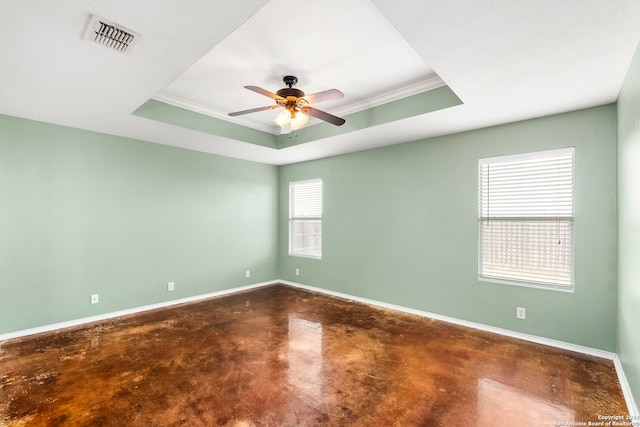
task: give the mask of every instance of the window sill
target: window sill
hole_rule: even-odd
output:
[[[510,281],[505,279],[497,279],[481,277],[477,277],[479,282],[494,283],[498,284],[514,286],[530,288],[538,289],[542,290],[555,291],[566,293],[575,293],[575,287],[568,289],[559,287],[555,287],[551,285],[547,285],[532,283],[514,281]]]
[[[323,258],[320,256],[314,256],[310,255],[302,254],[289,253],[288,255],[291,257],[295,257],[311,259],[320,260]]]

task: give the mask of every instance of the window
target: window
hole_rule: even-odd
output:
[[[479,159],[478,247],[478,274],[480,279],[516,284],[573,291],[574,282],[574,216],[573,212],[574,188],[574,148],[570,148],[517,155]]]
[[[314,179],[314,180],[291,182],[289,184],[289,255],[321,259],[322,249],[322,179]]]

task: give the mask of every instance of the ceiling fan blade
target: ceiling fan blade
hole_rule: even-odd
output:
[[[245,88],[276,100],[280,100],[285,99],[280,96],[265,89],[255,86],[244,86]]]
[[[308,114],[319,119],[337,126],[341,126],[345,123],[345,119],[341,118],[320,110],[307,106],[302,109],[303,112]]]
[[[229,113],[227,114],[230,116],[235,116],[247,114],[276,108],[280,107],[277,105],[272,105],[268,106],[256,108],[245,110]]]
[[[344,94],[340,91],[336,89],[327,90],[311,94],[303,97],[307,102],[311,104],[315,103],[343,98]]]

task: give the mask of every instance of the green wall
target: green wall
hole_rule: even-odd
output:
[[[280,233],[280,278],[453,317],[611,351],[616,349],[617,218],[616,213],[616,112],[614,104],[601,107],[512,124],[281,167],[280,172]],[[477,281],[477,161],[482,157],[564,147],[576,146],[575,265],[575,294]],[[324,183],[323,254],[322,261],[287,256],[287,186],[289,181],[322,177]],[[516,320],[516,306],[526,307],[527,320]],[[300,276],[295,275],[295,268],[300,268]]]
[[[618,351],[626,376],[636,400],[640,397],[640,47],[636,52],[618,100],[618,195],[619,201],[618,210],[619,232],[618,244],[619,256]]]
[[[402,119],[460,105],[461,101],[453,91],[447,86],[437,88],[351,114],[345,117],[346,121],[345,125],[339,126],[323,123],[309,127],[292,139],[290,134],[274,135],[229,122],[151,99],[137,109],[133,114],[155,120],[211,134],[218,135],[275,149],[281,149],[320,139],[351,132],[371,126]]]
[[[612,105],[282,167],[275,167],[0,115],[0,305],[0,334],[279,278],[495,326],[611,351],[616,351],[617,308],[616,107]],[[569,146],[576,146],[576,291],[567,293],[477,281],[477,158]],[[287,256],[287,182],[318,177],[324,179],[324,259],[320,261]],[[638,345],[631,332],[638,325],[637,300],[638,269],[627,260],[628,272],[621,267],[621,291],[630,302],[620,301],[620,348],[637,386]],[[636,140],[621,144],[621,150],[637,148],[638,81],[624,93],[634,95],[632,107],[620,109],[620,116],[634,116],[626,127],[636,133]],[[638,181],[630,162],[620,175],[627,186]],[[637,196],[625,186],[621,187],[621,204],[635,202],[637,216]],[[630,260],[638,247],[625,248],[621,239],[621,259]],[[515,306],[527,308],[527,320],[515,319]],[[632,221],[634,210],[621,212],[621,221]],[[91,293],[100,293],[99,305],[88,304]],[[167,292],[166,283],[174,280],[177,291]],[[243,276],[246,269],[253,271],[251,279]]]
[[[277,278],[277,167],[189,151],[171,147],[4,116],[0,116],[0,298],[0,334],[214,291]],[[99,292],[100,304],[91,305],[89,296]],[[176,291],[167,292],[168,281],[175,281]],[[251,269],[251,278],[245,278],[246,269]]]

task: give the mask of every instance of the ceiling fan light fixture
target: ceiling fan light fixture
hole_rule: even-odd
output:
[[[289,110],[285,109],[277,115],[275,119],[273,121],[277,124],[282,128],[283,128],[289,124],[292,120],[292,114]]]
[[[301,128],[305,125],[306,125],[309,120],[309,116],[307,114],[300,112],[296,112],[290,122],[290,126],[291,130],[297,130]]]
[[[310,106],[309,104],[313,102],[319,102],[343,98],[343,93],[336,89],[331,89],[307,95],[302,91],[292,87],[297,81],[296,76],[284,76],[283,81],[289,87],[280,89],[275,93],[256,86],[245,86],[245,88],[275,100],[276,105],[262,107],[228,113],[229,116],[235,116],[258,112],[280,107],[285,109],[277,115],[273,121],[280,126],[282,134],[285,130],[298,130],[307,124],[310,116],[339,127],[345,123],[344,119]]]

